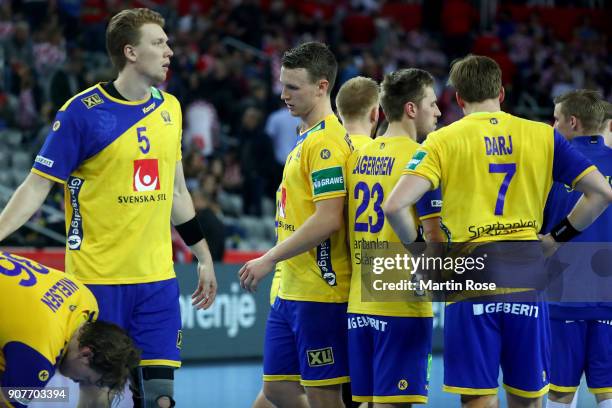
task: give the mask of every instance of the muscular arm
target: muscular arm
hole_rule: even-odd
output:
[[[17,189],[0,215],[0,242],[19,228],[28,221],[31,217],[40,207],[44,201],[52,187],[54,182],[34,173],[30,173],[21,185]]]
[[[198,277],[199,281],[198,286],[192,296],[192,304],[198,309],[205,309],[213,304],[217,289],[217,285],[212,258],[209,248],[205,239],[202,239],[189,247],[198,260]],[[171,220],[174,225],[180,225],[190,220],[195,217],[195,211],[192,200],[185,181],[182,164],[180,161],[176,163]]]
[[[412,243],[417,237],[417,228],[412,218],[407,209],[415,204],[431,187],[431,182],[424,178],[412,175],[402,175],[389,197],[383,205],[383,210],[391,226],[403,243]]]
[[[313,248],[341,228],[344,208],[344,197],[338,197],[315,202],[315,211],[294,234],[271,249],[261,257],[247,262],[239,272],[241,286],[250,291],[255,291],[258,282],[266,276],[272,269],[275,263],[296,256]]]

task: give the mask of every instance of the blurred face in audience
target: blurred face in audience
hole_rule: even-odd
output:
[[[280,76],[280,80],[282,87],[281,99],[284,101],[292,115],[304,119],[313,110],[317,103],[320,96],[320,90],[318,84],[312,82],[306,69],[302,68],[289,69],[282,66]]]
[[[168,38],[163,29],[159,25],[152,23],[148,23],[141,26],[140,31],[141,34],[139,43],[133,47],[133,61],[136,69],[141,75],[150,79],[152,86],[165,81],[168,70],[173,53],[167,42]]]

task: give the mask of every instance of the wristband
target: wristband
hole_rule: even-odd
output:
[[[204,238],[204,236],[200,225],[195,215],[192,219],[182,224],[174,226],[177,231],[187,246],[191,246],[195,244]]]
[[[561,222],[554,227],[550,233],[553,239],[558,242],[565,242],[569,241],[581,233],[572,226],[567,217],[565,217]]]

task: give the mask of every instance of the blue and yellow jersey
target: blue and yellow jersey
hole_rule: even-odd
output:
[[[170,219],[175,171],[177,163],[181,158],[182,115],[179,102],[171,95],[153,88],[149,99],[131,102],[119,100],[111,96],[98,84],[72,98],[59,110],[51,131],[35,161],[32,172],[65,185],[67,245],[66,272],[89,284],[127,284],[159,281],[174,277],[172,259]]]
[[[566,217],[575,205],[582,194],[566,184],[555,182],[549,194],[544,213],[544,224],[541,233],[548,233],[560,222]],[[550,314],[551,318],[560,319],[608,319],[612,317],[612,303],[606,302],[565,302],[563,303],[549,303]],[[606,146],[602,136],[583,136],[573,138],[569,143],[595,164],[612,186],[612,149]],[[612,210],[609,206],[594,222],[577,236],[573,238],[570,242],[612,242]],[[586,250],[584,259],[576,259],[575,264],[567,266],[580,269],[575,273],[582,273],[586,270],[590,270],[592,253]],[[563,274],[568,275],[570,271],[565,270]]]
[[[373,140],[371,137],[363,134],[349,134],[353,146],[356,151]]]
[[[97,318],[98,308],[96,300],[91,292],[80,282],[64,273],[44,266],[28,259],[5,252],[0,252],[0,322],[0,383],[2,387],[30,388],[35,387],[43,387],[53,375],[65,351],[65,347],[77,329],[86,321],[92,321]]]
[[[350,156],[346,167],[348,195],[348,220],[349,242],[352,267],[348,312],[388,316],[432,317],[432,308],[430,302],[362,302],[362,287],[361,276],[362,250],[370,248],[388,248],[390,244],[400,244],[399,239],[385,218],[382,207],[385,198],[393,189],[407,163],[420,145],[407,136],[397,136],[393,137],[379,137],[357,150]],[[417,215],[414,208],[409,209],[412,217],[422,219],[440,216],[440,207],[430,207],[433,198],[429,194],[420,201],[426,201]]]
[[[317,201],[346,196],[344,166],[352,150],[351,142],[345,130],[334,115],[328,115],[323,120],[299,135],[296,145],[287,158],[280,187],[277,212],[277,234],[279,243],[285,240],[301,227],[306,220],[315,213]],[[276,268],[281,274],[279,297],[283,299],[333,303],[346,302],[348,297],[350,266],[346,244],[346,232],[343,224],[339,230],[314,248],[304,253],[278,263]]]
[[[573,186],[585,175],[596,169],[584,156],[571,147],[565,139],[549,125],[519,118],[503,112],[480,112],[471,114],[452,124],[431,133],[404,170],[404,174],[413,174],[429,179],[434,189],[441,186],[443,199],[448,205],[443,206],[442,215],[445,225],[449,228],[453,242],[513,240],[536,240],[542,224],[543,211],[548,193],[554,180]]]

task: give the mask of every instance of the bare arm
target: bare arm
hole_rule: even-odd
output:
[[[577,230],[582,231],[591,225],[606,209],[612,202],[612,188],[599,171],[593,171],[586,175],[576,184],[575,189],[583,193],[583,195],[578,201],[568,216],[571,225]]]
[[[17,189],[0,215],[0,242],[19,228],[28,221],[31,217],[40,207],[44,201],[52,187],[54,182],[31,172]]]
[[[344,197],[339,197],[317,201],[315,213],[309,217],[301,227],[287,239],[278,244],[261,257],[247,262],[239,272],[240,279],[242,287],[252,292],[256,290],[257,284],[272,270],[275,263],[296,256],[313,248],[341,228],[344,208]]]
[[[209,248],[205,239],[203,239],[189,247],[198,260],[198,286],[192,295],[192,304],[198,309],[206,309],[212,305],[216,295],[217,285],[212,258]],[[192,200],[185,181],[182,164],[180,161],[176,163],[171,220],[174,225],[180,225],[190,220],[195,217],[195,211]]]
[[[383,210],[393,229],[403,243],[412,243],[417,237],[417,229],[413,219],[406,209],[415,204],[432,186],[430,181],[422,177],[411,175],[402,175],[388,198],[383,205]]]

